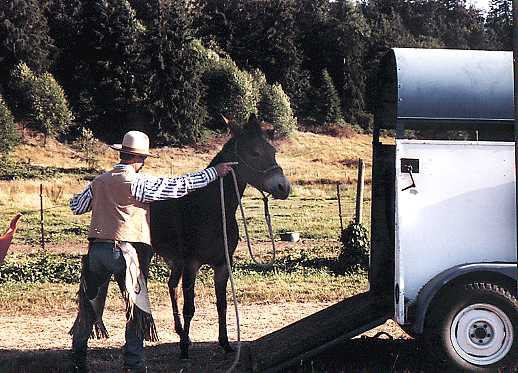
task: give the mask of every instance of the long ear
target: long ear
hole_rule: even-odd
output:
[[[233,137],[237,137],[241,132],[241,129],[230,120],[227,118],[222,114],[220,114],[221,117],[225,125],[229,130],[231,133]]]
[[[264,121],[260,123],[260,127],[262,131],[266,136],[269,140],[274,140],[275,130],[272,124],[268,122],[264,122]]]
[[[248,132],[255,133],[259,135],[263,133],[261,126],[261,122],[258,119],[255,113],[251,113],[249,116],[248,120],[244,128]]]

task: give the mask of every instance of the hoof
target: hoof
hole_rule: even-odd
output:
[[[226,343],[220,343],[220,345],[224,350],[225,353],[230,353],[234,352],[234,350],[230,345],[228,342]]]
[[[180,343],[180,358],[181,360],[185,360],[189,359],[189,347],[191,343],[190,340],[189,341]]]
[[[183,360],[188,360],[189,358],[188,350],[182,350],[180,354],[180,359]]]

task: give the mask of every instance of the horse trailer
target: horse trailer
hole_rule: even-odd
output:
[[[373,135],[371,245],[368,291],[351,297],[248,344],[242,362],[249,370],[275,372],[309,358],[337,344],[393,319],[410,335],[423,341],[435,360],[445,358],[451,368],[483,372],[516,367],[518,362],[518,342],[516,178],[514,133],[513,52],[461,50],[435,50],[396,48],[386,54],[380,65]],[[387,130],[394,134],[395,139],[381,136]]]

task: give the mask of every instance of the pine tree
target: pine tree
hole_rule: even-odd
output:
[[[513,39],[512,30],[512,4],[511,0],[490,0],[489,9],[486,20],[485,26],[491,41],[490,46],[491,44],[492,49],[501,50],[512,50],[512,37]]]
[[[73,103],[81,123],[94,131],[97,135],[109,140],[117,139],[129,129],[143,129],[144,124],[132,121],[134,113],[144,100],[146,85],[145,84],[142,41],[145,27],[136,19],[135,12],[126,0],[94,0],[84,2],[81,11],[82,20],[78,38],[77,62],[73,74],[72,85],[80,88],[73,95]]]
[[[14,121],[14,119],[2,96],[0,96],[0,157],[3,157],[7,155],[19,141],[19,137],[16,131],[16,127]]]
[[[206,109],[203,101],[204,89],[201,79],[202,69],[197,54],[191,45],[193,39],[192,20],[189,0],[180,0],[163,3],[157,10],[153,29],[148,33],[148,45],[153,47],[150,52],[149,79],[150,85],[149,108],[153,118],[154,130],[160,142],[168,144],[179,144],[194,143],[200,140],[204,135],[204,129],[203,125],[207,117]]]
[[[315,93],[314,102],[314,115],[316,120],[322,124],[331,124],[344,122],[343,119],[340,108],[340,100],[332,79],[327,70],[324,69],[321,74],[320,86]]]
[[[24,62],[33,70],[40,73],[49,69],[51,65],[51,56],[54,51],[53,42],[49,35],[49,31],[46,19],[44,16],[42,8],[37,0],[3,0],[0,4],[0,88],[8,89],[8,79],[13,68],[20,62]],[[7,101],[11,102],[11,97],[6,97]]]

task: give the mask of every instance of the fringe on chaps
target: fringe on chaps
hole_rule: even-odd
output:
[[[109,334],[102,320],[106,291],[100,291],[102,288],[107,289],[108,283],[104,284],[98,289],[96,297],[92,300],[88,299],[88,285],[87,281],[88,265],[88,254],[82,257],[82,265],[79,290],[77,293],[76,303],[78,304],[78,314],[74,323],[69,332],[70,335],[78,337],[84,336],[88,336],[95,339],[108,338]],[[126,314],[126,321],[135,323],[136,332],[138,336],[143,336],[144,340],[155,342],[159,340],[154,320],[152,314],[143,311],[131,303],[124,285],[124,274],[121,279],[117,279],[125,302]]]

